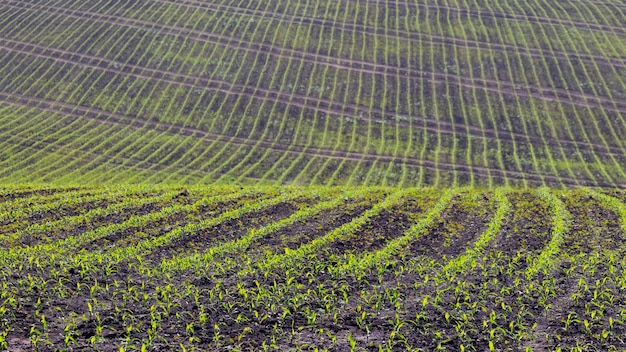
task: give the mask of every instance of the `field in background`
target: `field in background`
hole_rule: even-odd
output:
[[[400,351],[412,349],[459,351],[618,351],[626,347],[626,296],[626,192],[588,190],[554,191],[543,187],[535,191],[452,189],[328,188],[230,187],[186,188],[62,188],[1,188],[0,194],[0,350],[19,351],[85,350],[118,351],[208,350],[259,351],[265,350]]]
[[[340,0],[203,1],[197,0],[7,0],[0,2],[0,182],[209,184],[215,182],[315,185],[450,186],[626,186],[626,5],[623,1],[575,0],[562,1],[478,0]]]

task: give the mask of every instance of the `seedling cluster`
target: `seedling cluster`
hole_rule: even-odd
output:
[[[2,0],[0,14],[0,182],[163,183],[170,184],[255,183],[424,187],[561,186],[622,187],[626,186],[626,8],[621,1],[473,0],[366,1],[304,0],[238,1],[207,0]]]
[[[233,187],[185,188],[132,186],[122,187],[43,188],[22,186],[5,188],[0,197],[0,218],[4,219],[0,241],[0,350],[26,349],[44,351],[98,350],[105,351],[211,350],[392,351],[421,350],[476,351],[496,350],[619,351],[626,345],[626,309],[621,305],[626,287],[625,237],[626,219],[626,195],[620,191],[539,189],[522,191],[502,187],[491,191],[466,188],[446,189]]]

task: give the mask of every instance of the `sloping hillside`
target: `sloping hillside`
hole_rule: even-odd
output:
[[[626,186],[626,5],[621,1],[418,0],[414,1],[297,0],[245,1],[169,0],[5,0],[0,3],[0,182],[209,184],[215,182],[407,186],[495,186]]]

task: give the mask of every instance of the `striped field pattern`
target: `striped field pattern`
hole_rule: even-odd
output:
[[[622,351],[626,345],[626,191],[580,189],[557,190],[541,187],[535,190],[452,188],[441,190],[434,188],[236,186],[180,187],[139,185],[122,187],[2,187],[0,195],[0,351],[330,351]]]
[[[58,184],[143,183],[191,184],[240,183],[315,185],[424,186],[477,186],[626,187],[626,3],[622,0],[332,0],[3,0],[0,4],[0,183],[53,182]]]

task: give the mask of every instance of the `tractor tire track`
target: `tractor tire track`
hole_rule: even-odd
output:
[[[154,2],[182,5],[198,9],[207,9],[215,11],[222,11],[226,8],[229,13],[238,14],[244,14],[258,18],[266,18],[292,24],[312,24],[318,27],[327,27],[342,30],[349,30],[370,35],[384,35],[388,38],[400,40],[406,40],[418,43],[419,41],[437,44],[448,44],[468,47],[474,49],[470,44],[477,48],[499,52],[509,52],[514,51],[519,54],[541,58],[547,57],[558,59],[575,59],[589,63],[596,63],[604,66],[626,68],[626,64],[621,58],[613,58],[597,55],[576,52],[554,51],[554,55],[542,49],[515,45],[452,37],[443,35],[427,34],[394,28],[387,30],[361,24],[344,23],[340,25],[331,20],[296,15],[292,15],[289,19],[279,16],[279,12],[259,10],[224,4],[204,3],[192,0],[182,0],[178,1],[166,0],[154,0]],[[396,35],[392,33],[402,34],[403,36]]]
[[[496,18],[516,21],[521,22],[527,22],[553,25],[557,24],[565,26],[569,26],[591,31],[606,32],[610,34],[621,33],[626,33],[626,28],[612,25],[585,22],[539,16],[534,15],[506,13],[497,11],[489,11],[465,8],[461,8],[441,5],[414,3],[400,2],[396,3],[395,1],[391,4],[404,6],[412,8],[417,8],[443,10],[451,12],[478,18]],[[379,5],[375,0],[344,0],[348,2],[354,2],[358,1],[362,3],[364,2],[373,6]]]
[[[429,71],[408,70],[405,68],[356,60],[320,55],[309,57],[310,53],[291,49],[254,43],[233,39],[223,43],[226,40],[222,39],[221,45],[226,45],[235,49],[254,52],[263,52],[278,57],[289,59],[299,59],[307,62],[323,64],[340,69],[349,69],[370,74],[386,75],[388,71],[396,71],[396,76],[405,74],[417,79],[429,79],[429,75],[433,77],[432,81],[439,83],[450,84],[470,89],[480,88],[489,91],[513,96],[530,97],[549,102],[554,102],[587,108],[598,108],[620,113],[626,114],[626,101],[571,91],[560,88],[551,88],[535,86],[528,86],[529,93],[517,91],[516,84],[509,82],[478,78],[469,78],[454,74]],[[90,20],[150,30],[159,28],[173,34],[180,34],[193,39],[192,33],[198,34],[200,38],[204,36],[222,37],[221,36],[208,34],[200,31],[179,27],[157,24],[152,22],[76,10],[69,11],[83,15],[67,14],[67,9],[41,5],[36,6],[46,8],[51,8],[53,12],[64,12],[68,16],[79,19],[89,17]],[[583,100],[571,100],[569,96]],[[615,104],[615,106],[607,106],[602,104]],[[318,60],[322,57],[326,62]],[[287,51],[291,56],[284,55]],[[243,49],[242,44],[248,47]],[[482,86],[476,85],[478,81]],[[103,18],[114,18],[109,20]],[[237,44],[236,48],[233,43]]]
[[[72,52],[65,50],[46,47],[41,45],[0,38],[0,48],[44,59],[49,59],[69,64],[98,69],[121,74],[127,74],[139,78],[150,79],[195,89],[199,88],[219,91],[228,94],[242,94],[255,99],[266,99],[261,95],[255,95],[251,87],[237,84],[231,84],[236,90],[226,89],[231,83],[223,80],[211,79],[181,74],[175,72],[148,68],[126,64],[120,64],[118,62],[91,55]],[[368,117],[361,117],[359,113],[367,113],[369,109],[356,104],[335,102],[327,99],[294,93],[290,94],[272,89],[258,88],[257,92],[265,93],[270,100],[304,109],[315,110],[331,115],[341,116],[349,114],[353,117],[365,121],[369,121]],[[506,140],[521,144],[528,143],[544,143],[540,138],[529,136],[519,132],[503,131],[497,132],[493,129],[484,129],[462,123],[457,124],[447,121],[439,121],[418,116],[409,116],[414,121],[428,124],[418,127],[436,133],[455,134],[454,129],[466,129],[472,137],[483,140]],[[565,144],[573,148],[582,147],[600,155],[611,156],[619,156],[624,155],[619,148],[596,143],[592,143],[559,139],[551,139],[547,144],[554,147],[562,147],[559,143]],[[394,123],[404,126],[409,126],[409,122],[401,120],[396,120],[396,114],[379,108],[372,108],[371,111]],[[318,107],[313,107],[308,101],[320,103]],[[118,64],[119,68],[111,67]]]
[[[514,180],[528,180],[542,185],[542,178],[553,181],[555,185],[579,186],[582,182],[582,186],[617,187],[626,188],[626,184],[617,185],[604,182],[597,182],[586,179],[578,179],[562,176],[527,173],[475,165],[454,164],[441,161],[436,162],[429,160],[407,157],[359,152],[341,151],[319,147],[308,147],[283,144],[278,142],[249,140],[244,138],[224,135],[168,123],[128,117],[120,114],[113,114],[97,109],[61,102],[0,92],[0,97],[11,103],[24,106],[33,107],[33,102],[38,104],[35,108],[80,118],[87,118],[111,125],[129,126],[138,129],[144,129],[148,127],[172,135],[179,135],[190,136],[208,141],[226,142],[238,146],[259,146],[280,152],[285,152],[295,154],[305,154],[310,156],[359,162],[364,161],[368,162],[381,161],[398,163],[410,166],[442,171],[453,170],[462,173],[468,173],[473,172],[476,176],[487,177],[495,177],[491,173],[498,177],[507,177]]]

